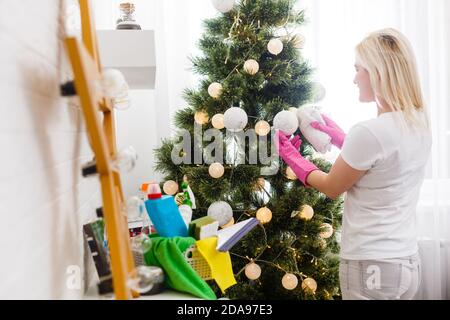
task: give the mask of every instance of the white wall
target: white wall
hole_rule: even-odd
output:
[[[161,145],[161,139],[168,137],[174,132],[175,126],[173,122],[173,118],[176,111],[187,106],[186,102],[182,99],[182,93],[185,88],[198,85],[197,76],[192,73],[188,56],[200,54],[196,45],[203,31],[202,22],[205,18],[215,16],[217,12],[208,0],[163,0],[136,0],[132,2],[136,5],[135,19],[141,25],[142,29],[155,31],[156,77],[154,90],[131,90],[131,97],[132,105],[130,109],[117,112],[117,129],[118,143],[120,147],[134,146],[138,153],[138,160],[136,168],[129,174],[122,176],[124,194],[128,196],[135,195],[140,184],[149,180],[160,180],[162,175],[154,171],[154,159],[153,150]],[[91,1],[95,12],[95,23],[97,29],[115,29],[115,22],[118,16],[119,0]]]
[[[81,224],[94,216],[95,208],[100,205],[99,185],[97,179],[83,179],[80,174],[80,165],[93,157],[88,144],[80,108],[59,97],[59,84],[69,69],[62,46],[61,5],[61,1],[48,0],[30,1],[1,0],[0,5],[0,67],[0,143],[1,147],[0,166],[0,262],[0,299],[23,298],[27,299],[70,298],[80,298],[83,291],[83,280],[80,288],[72,289],[66,286],[68,266],[78,266],[83,278],[85,261],[92,267],[90,257],[85,255]]]
[[[129,173],[121,174],[122,183],[124,195],[126,197],[132,196],[137,194],[141,183],[159,179],[154,170],[154,154],[153,150],[159,142],[160,138],[157,134],[156,130],[157,124],[157,114],[155,111],[155,94],[153,90],[132,90],[131,95],[132,107],[126,110],[118,111],[116,119],[117,143],[119,149],[132,145],[137,152],[138,156],[135,168]]]

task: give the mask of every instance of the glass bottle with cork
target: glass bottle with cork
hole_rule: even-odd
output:
[[[141,28],[139,24],[134,20],[135,5],[132,3],[126,2],[128,3],[122,3],[119,5],[120,13],[121,17],[117,20],[116,25],[116,29],[119,30],[141,30]]]

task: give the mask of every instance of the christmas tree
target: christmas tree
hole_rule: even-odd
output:
[[[188,183],[195,198],[194,219],[207,215],[211,204],[222,216],[218,217],[224,227],[251,217],[257,217],[262,223],[250,232],[230,250],[234,273],[238,283],[225,291],[225,296],[234,299],[331,299],[340,297],[338,277],[338,245],[335,231],[340,229],[342,199],[332,200],[314,189],[305,187],[281,158],[272,156],[274,127],[288,134],[300,134],[295,110],[317,99],[316,85],[311,80],[313,70],[301,54],[305,38],[296,31],[305,21],[305,10],[296,10],[294,0],[240,0],[217,0],[212,2],[221,13],[215,18],[204,21],[205,32],[198,43],[203,55],[191,58],[193,71],[202,76],[198,88],[185,90],[185,100],[189,106],[176,112],[175,123],[179,131],[177,137],[164,140],[161,147],[156,150],[156,169],[164,174],[164,187],[166,193],[175,193],[177,184]],[[302,137],[300,152],[327,173],[332,165],[318,157],[310,144]],[[221,292],[211,283],[219,297]],[[226,214],[227,208],[232,213],[232,217]]]

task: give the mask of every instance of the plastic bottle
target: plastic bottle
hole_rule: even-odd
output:
[[[183,219],[173,196],[166,195],[162,196],[160,186],[156,183],[151,183],[148,188],[149,193],[148,198],[145,202],[146,208],[152,222],[153,223],[158,234],[163,237],[171,237],[180,236],[184,237],[188,236],[188,229]]]

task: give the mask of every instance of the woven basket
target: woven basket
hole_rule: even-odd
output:
[[[185,253],[185,257],[188,263],[198,274],[203,280],[210,280],[212,279],[211,270],[207,262],[201,254],[197,249],[196,245],[193,245],[187,249]]]

